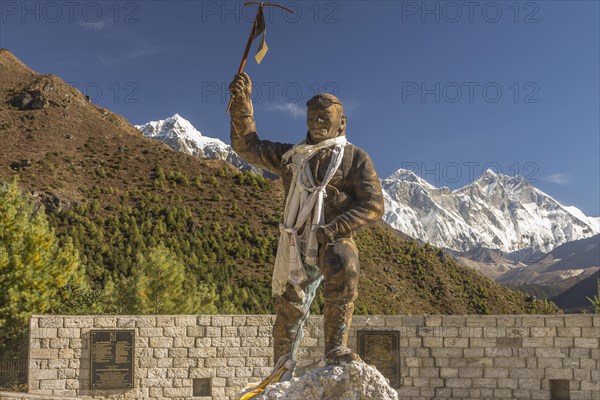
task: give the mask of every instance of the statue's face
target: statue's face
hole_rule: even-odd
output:
[[[307,123],[308,129],[311,139],[314,143],[318,143],[324,140],[336,137],[344,133],[345,129],[345,124],[346,118],[343,114],[343,109],[341,104],[335,103],[331,103],[327,106],[328,101],[323,104],[323,102],[315,101],[317,102],[309,102],[307,109]]]

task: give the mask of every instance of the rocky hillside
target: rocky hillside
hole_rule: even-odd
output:
[[[174,151],[165,144],[145,137],[122,117],[91,103],[78,91],[55,75],[41,75],[28,68],[7,50],[0,50],[0,181],[10,182],[17,178],[21,188],[45,206],[51,223],[62,237],[70,236],[80,253],[88,275],[95,287],[102,288],[109,282],[117,282],[130,276],[138,255],[158,244],[167,246],[199,280],[217,288],[219,312],[252,313],[271,313],[270,278],[283,199],[279,181],[271,182],[248,172],[241,172],[226,162],[205,160]],[[552,304],[527,301],[524,294],[507,289],[452,261],[437,248],[403,240],[387,224],[381,223],[357,235],[362,264],[358,313],[521,313],[554,311]],[[319,311],[321,301],[317,300],[315,311]]]

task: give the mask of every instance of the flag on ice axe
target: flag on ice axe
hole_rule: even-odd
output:
[[[256,63],[260,64],[265,55],[268,50],[268,47],[266,41],[266,27],[262,5],[261,5],[257,14],[256,19],[256,27],[254,35],[253,40],[257,38],[258,36],[262,34],[262,37],[258,48],[255,57]]]
[[[260,64],[268,49],[266,42],[266,25],[263,11],[263,7],[268,6],[278,7],[292,13],[294,11],[275,3],[254,2],[244,2],[245,6],[252,4],[258,4],[258,10],[255,19],[253,23],[251,32],[247,42],[243,57],[238,70],[238,73],[242,73],[244,69],[249,51],[253,41],[262,34],[262,38],[256,53],[255,58],[256,62]],[[231,106],[232,99],[230,98],[226,111],[228,113]]]

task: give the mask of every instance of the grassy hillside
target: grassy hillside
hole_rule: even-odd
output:
[[[165,145],[144,137],[122,117],[88,102],[81,93],[53,75],[40,75],[29,69],[8,51],[0,50],[0,137],[3,145],[0,151],[0,181],[7,183],[17,177],[19,186],[46,209],[50,223],[62,238],[70,237],[80,254],[81,261],[96,293],[110,283],[127,282],[141,256],[157,246],[164,245],[185,265],[187,274],[215,289],[218,312],[255,313],[272,313],[270,281],[283,201],[281,184],[236,170],[226,162],[202,160],[173,151]],[[381,223],[357,235],[362,267],[357,313],[520,313],[557,311],[554,306],[545,302],[527,302],[524,294],[507,289],[450,260],[438,249],[403,240],[387,225]],[[36,110],[18,103],[24,91],[38,97],[45,106]],[[122,305],[115,302],[88,312],[122,312]],[[93,296],[73,305],[73,312],[83,312],[94,300]],[[318,312],[321,304],[319,298],[313,310]]]

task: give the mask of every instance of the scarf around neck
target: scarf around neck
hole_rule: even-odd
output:
[[[317,264],[318,246],[316,239],[317,228],[325,223],[324,218],[324,208],[325,188],[339,167],[343,158],[344,147],[348,143],[345,136],[334,137],[315,144],[308,144],[303,140],[283,155],[283,162],[290,162],[293,173],[292,179],[285,203],[283,222],[280,226],[280,236],[275,263],[272,282],[273,295],[282,295],[285,291],[288,282],[292,285],[300,297],[304,299],[305,294],[300,285],[308,279],[303,262],[313,266]],[[330,162],[324,177],[320,185],[316,184],[310,167],[309,162],[319,151],[328,148],[332,148]],[[298,236],[298,231],[304,228],[302,234]]]

